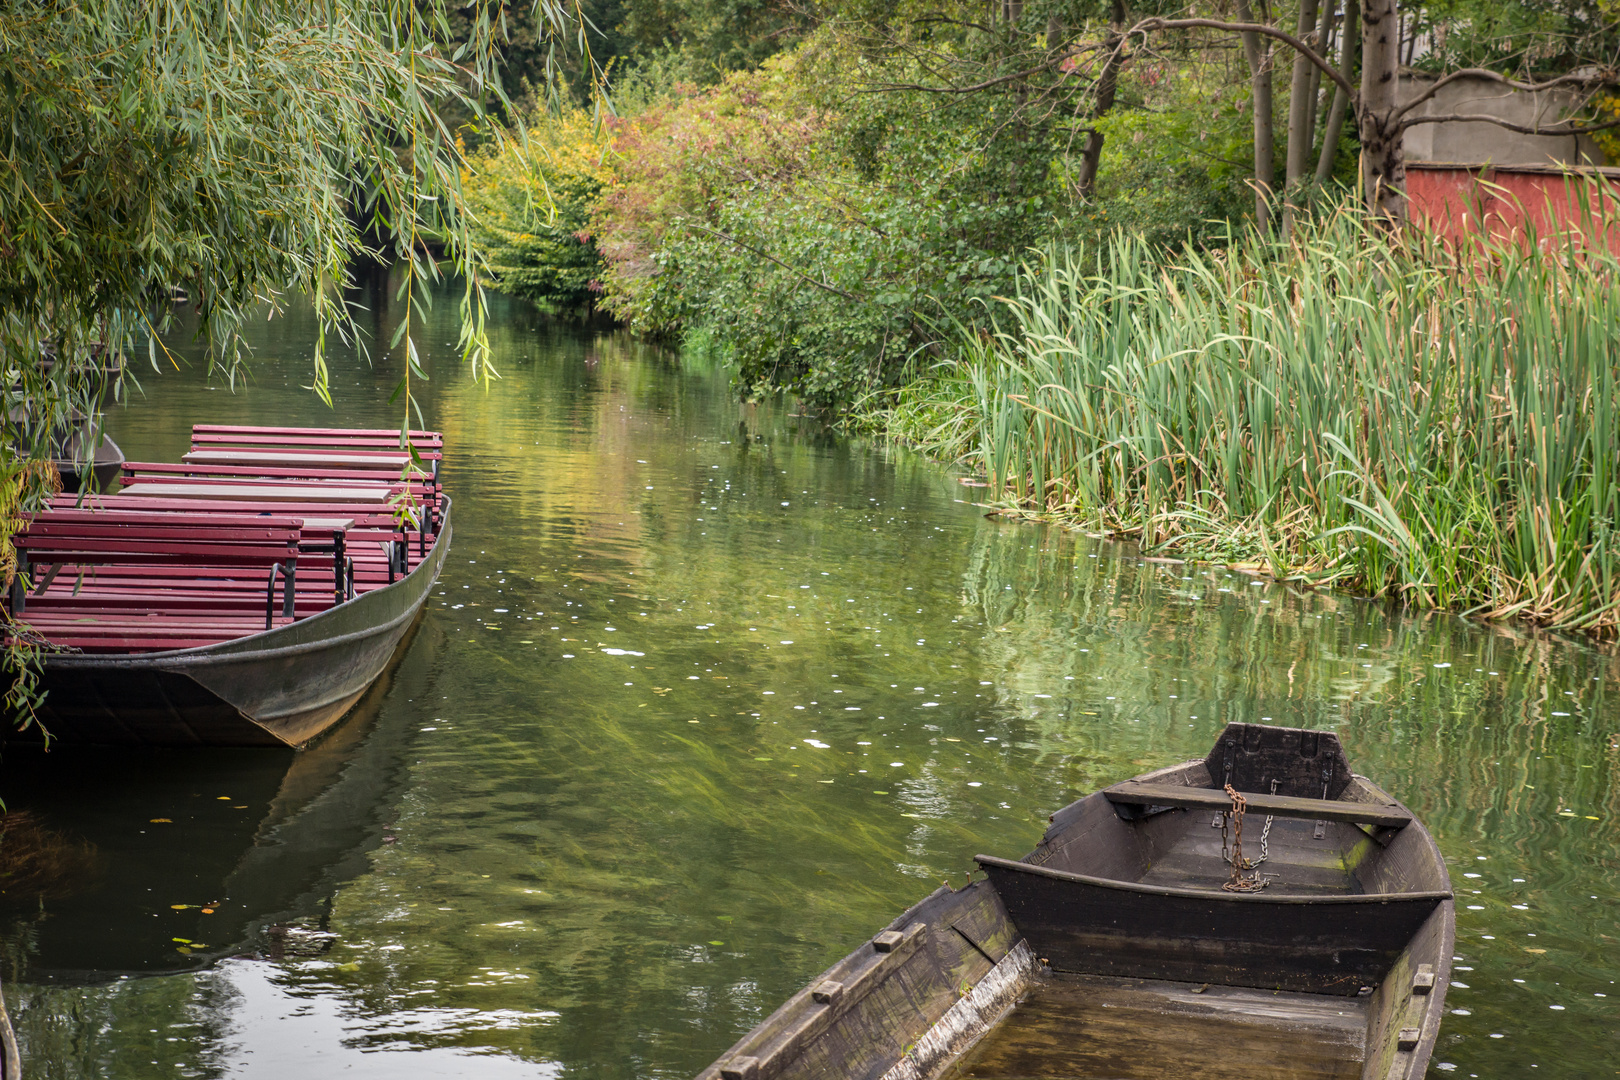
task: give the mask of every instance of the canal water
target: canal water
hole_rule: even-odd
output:
[[[1432,1076],[1613,1077],[1620,1066],[1619,722],[1613,657],[1587,645],[1260,583],[1225,571],[1156,564],[1072,532],[988,519],[958,478],[906,452],[842,438],[788,401],[739,404],[721,364],[644,345],[619,332],[562,327],[495,300],[495,385],[470,383],[454,355],[454,304],[443,298],[420,332],[432,381],[416,386],[426,424],[445,433],[456,542],[430,607],[396,672],[327,740],[307,752],[6,753],[0,771],[7,807],[0,968],[32,1078],[303,1077],[638,1078],[691,1076],[818,971],[943,881],[962,884],[976,852],[1022,856],[1054,809],[1102,784],[1204,753],[1226,721],[1266,721],[1338,731],[1357,767],[1403,798],[1437,835],[1458,889],[1457,965]],[[313,325],[299,314],[256,327],[253,376],[233,389],[208,375],[182,334],[159,364],[109,426],[133,459],[175,460],[194,421],[397,426],[396,359],[333,357],[333,412],[307,390]],[[356,296],[386,342],[392,294],[380,288]]]

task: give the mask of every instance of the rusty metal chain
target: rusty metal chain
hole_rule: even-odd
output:
[[[1225,787],[1225,793],[1233,800],[1230,814],[1233,824],[1233,843],[1229,860],[1232,869],[1230,878],[1222,887],[1224,891],[1239,892],[1253,892],[1264,888],[1269,882],[1254,872],[1256,865],[1245,859],[1242,854],[1242,839],[1243,821],[1247,808],[1247,799],[1228,783]],[[1223,819],[1223,858],[1227,857],[1225,823]],[[1263,849],[1267,838],[1263,836],[1262,845]]]
[[[1269,836],[1274,819],[1274,815],[1268,815],[1261,835],[1260,858],[1252,863],[1252,867],[1257,867],[1267,861],[1269,857]],[[1271,783],[1271,794],[1276,795],[1279,784],[1278,779],[1273,779]]]

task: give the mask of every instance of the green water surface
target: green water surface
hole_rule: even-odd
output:
[[[452,306],[443,301],[422,332],[433,382],[419,387],[426,422],[446,435],[445,483],[455,502],[455,544],[426,616],[397,671],[313,751],[5,754],[0,791],[28,819],[44,870],[3,897],[6,993],[33,1077],[681,1078],[695,1073],[808,979],[944,880],[962,883],[976,851],[1018,857],[1035,844],[1048,813],[1097,786],[1204,753],[1226,721],[1264,721],[1337,730],[1356,766],[1406,801],[1437,835],[1458,888],[1458,959],[1432,1075],[1607,1078],[1620,1074],[1619,716],[1612,656],[1587,645],[1258,583],[1234,573],[1151,563],[1073,532],[988,520],[958,479],[906,452],[850,442],[788,402],[738,404],[722,368],[604,332],[559,328],[519,308],[495,307],[496,386],[471,385],[456,365]],[[175,460],[194,422],[398,425],[395,360],[335,361],[335,415],[305,389],[313,327],[297,315],[259,327],[256,378],[233,391],[197,367],[141,372],[144,397],[114,411],[110,428],[132,459]],[[358,294],[386,329],[389,292]]]

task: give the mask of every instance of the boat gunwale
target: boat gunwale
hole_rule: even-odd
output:
[[[438,561],[434,555],[451,534],[450,523],[451,498],[441,493],[439,497],[438,530],[434,544],[411,571],[394,582],[358,595],[352,599],[296,622],[202,646],[146,652],[49,652],[44,657],[44,666],[63,670],[141,668],[151,666],[167,666],[181,661],[188,667],[202,667],[262,659],[296,656],[375,635],[380,630],[391,629],[404,620],[414,619],[421,609],[419,603],[384,623],[370,623],[361,629],[292,644],[245,650],[235,648],[243,643],[285,634],[294,628],[302,633],[320,625],[320,620],[348,614],[353,604],[368,597],[385,595],[389,591],[406,585]],[[423,599],[431,584],[423,588]],[[435,568],[429,577],[437,579]]]
[[[1395,893],[1330,894],[1245,893],[1227,892],[1216,888],[1194,889],[1129,882],[1111,878],[1102,878],[1059,870],[1022,861],[980,854],[973,857],[976,863],[1104,888],[1149,895],[1249,903],[1303,905],[1356,904],[1454,900],[1454,891],[1434,891]]]

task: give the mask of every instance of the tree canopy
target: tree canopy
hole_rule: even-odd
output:
[[[218,360],[230,368],[242,358],[236,329],[251,310],[301,293],[313,298],[326,333],[349,332],[342,291],[352,259],[364,252],[409,263],[411,303],[437,271],[428,249],[442,250],[461,271],[472,269],[461,196],[462,152],[443,115],[453,110],[474,116],[503,93],[494,77],[502,35],[502,4],[480,0],[459,9],[455,36],[440,0],[18,0],[0,21],[0,86],[6,118],[0,140],[5,169],[0,188],[0,347],[29,407],[12,415],[0,458],[37,445],[47,421],[72,408],[84,373],[139,340],[155,363],[172,288],[188,291]],[[483,373],[476,274],[466,273],[468,314],[462,344],[475,373]],[[554,38],[566,23],[560,3],[539,0],[533,15]],[[325,396],[325,355],[316,350],[312,386]]]

